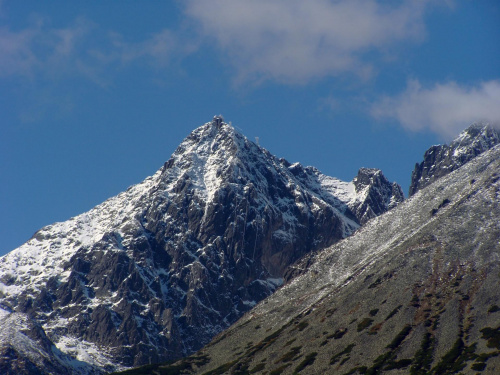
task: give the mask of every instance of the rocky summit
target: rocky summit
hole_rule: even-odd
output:
[[[478,155],[500,143],[500,131],[487,124],[479,123],[475,123],[465,130],[453,141],[448,145],[439,145],[433,146],[426,151],[424,155],[424,159],[421,163],[417,163],[411,177],[411,182],[409,190],[409,196],[415,195],[415,193],[439,178],[457,169],[474,158]]]
[[[356,374],[500,374],[500,242],[500,145],[491,148],[454,171],[445,175],[390,211],[370,221],[353,235],[310,257],[307,269],[258,305],[199,352],[176,363],[135,370],[129,374]]]
[[[198,350],[280,286],[288,267],[306,254],[314,253],[353,234],[361,225],[403,201],[400,186],[388,182],[379,170],[361,169],[353,182],[345,182],[324,175],[316,169],[277,158],[242,135],[217,115],[212,121],[194,130],[180,145],[163,167],[152,176],[81,215],[43,228],[21,247],[0,258],[0,373],[5,374],[99,374],[145,364],[181,358]]]

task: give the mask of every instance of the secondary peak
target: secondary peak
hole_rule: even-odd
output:
[[[218,129],[225,123],[222,115],[217,115],[213,117],[212,124],[213,125]]]

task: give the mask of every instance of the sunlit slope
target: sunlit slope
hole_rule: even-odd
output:
[[[319,253],[308,270],[261,303],[197,354],[172,365],[157,368],[161,373],[302,374],[428,374],[471,373],[496,374],[500,372],[500,204],[500,147],[497,146],[422,190],[398,207],[371,221],[354,235]]]

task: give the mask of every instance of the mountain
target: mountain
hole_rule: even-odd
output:
[[[409,190],[409,196],[413,195],[418,191],[427,186],[437,179],[457,169],[478,155],[500,143],[500,131],[487,124],[479,123],[475,123],[465,130],[453,141],[448,145],[439,145],[433,146],[425,152],[424,159],[421,163],[417,163],[411,177],[411,182]]]
[[[307,270],[260,303],[235,324],[194,355],[172,364],[129,371],[125,374],[161,373],[166,374],[375,374],[500,374],[500,295],[498,291],[500,278],[500,145],[491,148],[456,170],[440,178],[395,208],[370,221],[353,235],[317,253],[311,258]]]
[[[395,207],[404,200],[404,194],[399,184],[395,183],[390,183],[379,169],[367,168],[361,168],[352,182],[357,196],[348,203],[349,208],[353,211],[361,224],[365,224],[369,220]]]
[[[194,130],[179,146],[168,161],[151,177],[79,216],[42,228],[28,242],[0,259],[0,326],[10,327],[0,332],[0,367],[3,371],[48,374],[94,374],[180,358],[199,349],[281,285],[289,266],[306,254],[313,253],[350,235],[369,219],[396,205],[404,199],[399,186],[388,182],[379,170],[362,169],[354,181],[348,183],[322,174],[317,169],[279,159],[246,138],[217,115],[212,121]]]

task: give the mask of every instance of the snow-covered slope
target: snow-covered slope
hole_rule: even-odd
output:
[[[500,131],[485,123],[474,123],[448,145],[437,145],[433,146],[426,151],[424,155],[424,159],[421,163],[417,163],[411,177],[411,182],[409,190],[409,196],[411,196],[421,189],[427,186],[439,178],[457,169],[480,154],[500,143]]]
[[[458,169],[437,180],[394,209],[370,221],[352,236],[316,254],[311,260],[308,270],[274,293],[198,353],[171,366],[164,365],[161,370],[167,373],[175,368],[182,368],[184,373],[204,373],[231,374],[235,373],[326,374],[478,374],[500,374],[500,296],[498,289],[500,278],[500,145],[486,151]]]
[[[378,210],[378,206],[385,207],[383,202],[367,202],[365,188],[360,194],[355,183],[347,183],[323,175],[314,168],[288,163],[248,140],[218,116],[213,121],[194,130],[180,145],[163,167],[151,177],[78,217],[42,228],[25,244],[0,259],[0,307],[9,312],[4,319],[11,319],[9,314],[23,314],[37,324],[57,351],[74,359],[80,373],[91,373],[98,369],[117,369],[182,357],[199,348],[281,285],[286,268],[305,254],[316,251],[352,234],[363,221],[352,211],[353,203],[369,205],[362,212]]]

